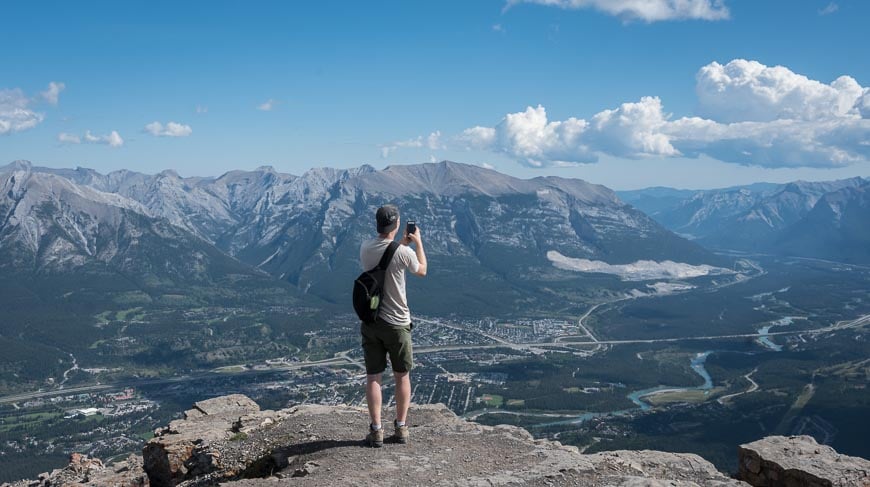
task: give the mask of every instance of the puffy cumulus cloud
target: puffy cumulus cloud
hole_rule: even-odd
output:
[[[397,141],[392,143],[380,146],[382,158],[386,158],[395,151],[401,148],[427,148],[431,150],[441,149],[444,147],[441,141],[442,135],[440,131],[435,131],[425,137],[421,136],[411,139],[401,141]]]
[[[460,140],[466,142],[470,148],[488,150],[507,154],[532,166],[539,167],[546,165],[562,165],[577,162],[594,162],[596,158],[581,139],[581,135],[587,130],[588,124],[585,120],[573,118],[563,121],[549,121],[544,107],[539,105],[535,107],[527,107],[526,111],[509,114],[494,128],[478,127],[467,129],[460,135]]]
[[[792,120],[778,120],[770,122],[740,122],[725,124],[692,116],[672,122],[665,129],[673,145],[690,158],[704,153],[720,161],[767,167],[836,167],[870,159],[870,120],[856,118],[836,120],[832,119],[816,121]]]
[[[145,132],[158,137],[185,137],[191,135],[193,129],[188,125],[182,124],[170,121],[165,125],[157,121],[147,124],[144,128]]]
[[[701,68],[697,75],[696,91],[698,98],[700,115],[722,122],[753,121],[771,121],[781,119],[797,119],[812,120],[831,117],[843,117],[857,114],[856,101],[867,91],[859,85],[856,80],[848,76],[841,76],[829,84],[810,79],[781,66],[769,67],[755,61],[736,59],[724,65],[714,62]]]
[[[548,119],[544,106],[530,107],[520,112],[508,114],[494,127],[476,126],[465,130],[452,140],[465,148],[502,153],[526,165],[537,167],[595,162],[601,154],[627,158],[698,156],[704,154],[725,162],[770,167],[836,167],[870,159],[870,89],[862,87],[851,77],[843,76],[828,84],[806,78],[782,67],[768,67],[754,61],[734,60],[725,66],[713,62],[699,71],[697,78],[700,110],[705,117],[685,117],[674,120],[664,110],[660,98],[649,97],[595,114],[588,120],[571,117],[563,121]]]
[[[638,20],[650,23],[659,21],[696,19],[701,20],[722,20],[730,18],[730,13],[722,0],[508,0],[505,8],[522,3],[531,3],[557,7],[565,9],[592,9],[627,20]]]
[[[645,97],[636,103],[625,103],[613,110],[605,110],[593,116],[590,121],[572,117],[562,121],[550,121],[543,106],[529,107],[524,111],[506,115],[502,121],[492,128],[478,126],[466,130],[457,138],[466,144],[468,148],[488,150],[503,153],[533,167],[595,162],[601,152],[623,157],[636,158],[655,155],[664,156],[680,155],[678,151],[669,143],[669,137],[661,131],[667,123],[667,116],[663,113],[661,102],[657,97]]]
[[[112,147],[123,147],[124,141],[117,131],[112,131],[108,134],[102,135],[94,135],[89,131],[86,132],[82,139],[82,143],[87,143],[108,145]]]
[[[662,132],[667,124],[668,115],[663,112],[661,101],[658,97],[643,97],[638,103],[623,103],[618,109],[599,112],[592,118],[591,129],[586,135],[590,144],[596,151],[629,158],[636,158],[648,156],[676,156],[681,154],[671,144],[668,136]]]
[[[864,95],[860,98],[856,104],[856,107],[861,117],[865,119],[870,119],[870,89],[865,89]]]

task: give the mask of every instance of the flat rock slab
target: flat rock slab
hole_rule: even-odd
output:
[[[243,414],[256,412],[260,411],[259,406],[250,398],[242,394],[233,394],[231,395],[218,397],[194,403],[194,408],[203,414],[212,416],[224,414]]]
[[[777,487],[870,487],[870,461],[862,458],[838,454],[832,447],[818,444],[811,436],[772,436],[750,443],[741,445],[739,451],[739,466],[738,477],[754,486]]]
[[[502,485],[673,486],[747,486],[721,474],[708,462],[695,455],[657,452],[614,452],[596,455],[583,455],[574,447],[544,440],[535,440],[526,430],[511,426],[484,426],[462,420],[442,405],[412,406],[410,418],[410,442],[404,445],[389,441],[392,427],[385,419],[386,436],[384,448],[370,448],[363,443],[368,421],[367,411],[361,408],[313,406],[304,406],[267,429],[252,432],[246,440],[230,447],[238,451],[252,449],[246,443],[273,442],[272,465],[259,464],[265,469],[247,472],[262,478],[241,479],[220,484],[237,487],[283,485],[327,486],[344,485],[456,485],[479,486]],[[212,480],[203,478],[183,486],[208,485]],[[276,439],[282,439],[284,446],[274,444]],[[226,452],[225,457],[237,454]]]
[[[212,443],[228,439],[236,435],[243,435],[245,430],[275,415],[275,411],[261,411],[258,405],[248,397],[240,394],[218,397],[195,403],[193,409],[186,411],[183,419],[171,421],[168,427],[156,430],[154,437],[144,446],[142,455],[144,466],[152,485],[156,487],[176,485],[184,481],[216,471],[225,470],[220,450],[212,447]]]

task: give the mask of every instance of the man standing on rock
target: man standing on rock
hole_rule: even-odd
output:
[[[375,447],[383,446],[384,435],[381,420],[382,396],[381,392],[382,374],[386,368],[387,354],[394,372],[396,409],[395,430],[395,441],[405,444],[408,440],[407,416],[411,397],[410,371],[413,367],[411,332],[412,324],[406,297],[405,280],[405,269],[422,278],[428,271],[419,226],[411,235],[406,232],[387,267],[377,318],[375,322],[361,324],[362,345],[367,373],[366,396],[371,422],[366,440],[369,445]],[[363,271],[376,267],[390,244],[394,240],[400,225],[399,209],[393,205],[386,205],[379,208],[376,213],[377,237],[363,242],[360,248],[360,261]],[[408,246],[414,243],[415,251]]]

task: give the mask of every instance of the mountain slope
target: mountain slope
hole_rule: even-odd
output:
[[[775,237],[769,246],[793,255],[818,257],[845,262],[870,264],[870,181],[865,181],[863,185],[855,187],[846,187],[823,196],[805,216]]]
[[[232,171],[216,178],[182,178],[170,170],[153,175],[117,170],[105,176],[88,169],[29,169],[38,178],[65,179],[71,187],[84,188],[101,197],[109,193],[117,200],[111,208],[127,205],[130,212],[150,222],[166,222],[183,233],[166,235],[169,240],[194,235],[200,238],[186,241],[224,252],[241,262],[330,301],[344,302],[347,284],[358,271],[359,242],[374,235],[373,215],[377,207],[389,201],[400,206],[404,219],[417,219],[434,272],[426,280],[411,280],[425,294],[423,308],[441,309],[450,302],[500,311],[503,303],[517,304],[545,292],[558,294],[590,286],[598,278],[618,287],[618,279],[583,275],[556,268],[547,257],[549,252],[621,265],[639,260],[671,260],[693,264],[724,264],[722,260],[696,244],[676,236],[638,210],[621,202],[610,189],[580,180],[546,177],[523,180],[478,167],[446,161],[442,163],[392,166],[380,171],[368,166],[351,169],[314,168],[299,176],[281,174],[266,166],[253,171]],[[108,262],[108,241],[100,247],[102,261]],[[63,245],[73,245],[76,233],[70,229]]]
[[[854,189],[866,184],[866,180],[857,177],[843,180],[826,182],[808,182],[800,181],[779,185],[761,184],[717,190],[697,191],[690,195],[680,192],[663,193],[661,188],[628,192],[624,196],[665,226],[676,233],[688,236],[707,247],[753,251],[778,251],[776,243],[782,241],[789,228],[807,216],[826,195],[845,189]]]

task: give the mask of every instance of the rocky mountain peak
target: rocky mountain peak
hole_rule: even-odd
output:
[[[6,172],[23,171],[28,172],[32,171],[32,162],[25,160],[16,160],[0,168],[0,172]]]

